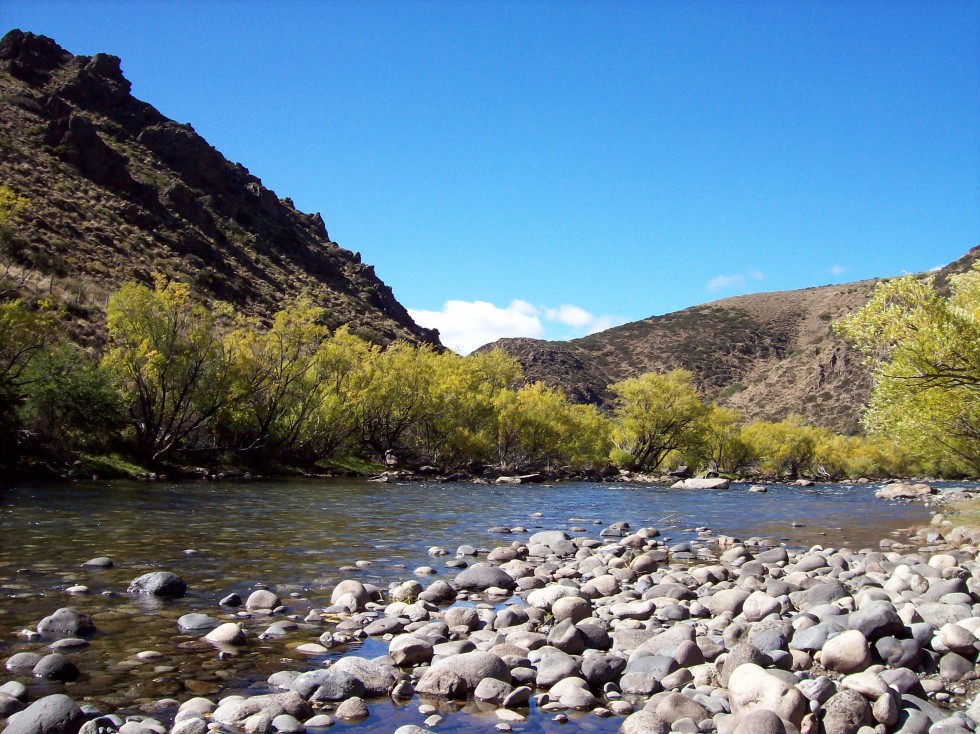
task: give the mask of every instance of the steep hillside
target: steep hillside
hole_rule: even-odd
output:
[[[562,386],[575,400],[600,404],[608,403],[607,384],[648,371],[660,372],[680,368],[691,370],[701,391],[722,405],[738,408],[747,417],[778,420],[796,412],[810,422],[844,432],[855,432],[871,386],[870,375],[855,352],[832,332],[831,322],[865,304],[877,280],[734,297],[624,325],[565,343],[523,339],[504,339],[480,349],[499,347],[519,358],[528,379]],[[976,248],[937,273],[937,283],[941,288],[950,274],[966,270],[980,255],[980,248]]]
[[[417,326],[389,289],[358,256],[331,241],[320,215],[300,213],[288,198],[280,199],[242,165],[229,162],[188,124],[177,123],[131,95],[117,56],[73,56],[48,38],[14,30],[0,40],[0,182],[29,199],[31,204],[0,251],[0,273],[8,263],[28,294],[50,295],[70,307],[74,334],[82,340],[98,341],[106,297],[121,282],[132,279],[150,283],[156,273],[186,281],[205,299],[228,301],[244,312],[266,319],[291,296],[306,293],[327,310],[332,326],[350,323],[360,335],[382,343],[398,338],[438,344],[438,332]]]

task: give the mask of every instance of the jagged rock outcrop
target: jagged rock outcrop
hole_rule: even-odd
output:
[[[0,181],[29,199],[31,204],[0,256],[29,274],[24,288],[60,298],[70,306],[76,337],[98,340],[106,294],[128,279],[150,282],[156,273],[188,281],[204,299],[227,301],[248,314],[266,319],[290,297],[306,293],[327,310],[331,326],[349,323],[360,335],[382,343],[401,337],[415,342],[438,344],[438,332],[418,327],[370,265],[330,240],[321,215],[299,212],[288,197],[281,199],[241,164],[231,162],[186,124],[171,121],[148,103],[135,99],[117,57],[106,54],[74,56],[48,37],[12,30],[0,40]]]

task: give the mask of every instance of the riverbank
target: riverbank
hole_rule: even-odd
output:
[[[757,708],[781,711],[783,730],[807,729],[819,717],[826,731],[851,731],[841,721],[875,723],[896,731],[969,709],[975,695],[977,586],[976,538],[940,520],[915,534],[895,534],[874,547],[785,549],[771,536],[737,539],[702,529],[679,541],[677,527],[610,521],[536,529],[546,515],[525,522],[491,529],[495,548],[447,544],[431,548],[428,567],[408,566],[397,582],[372,581],[372,564],[350,563],[321,601],[297,587],[242,588],[240,608],[205,574],[189,575],[187,597],[170,598],[128,591],[127,559],[116,557],[117,569],[87,570],[89,591],[42,592],[45,610],[29,626],[46,638],[7,643],[6,650],[46,656],[51,643],[80,670],[75,683],[36,677],[22,665],[7,677],[27,684],[30,701],[56,689],[118,719],[97,719],[102,731],[118,730],[127,716],[150,718],[128,729],[196,730],[301,731],[298,721],[311,730],[334,721],[355,722],[364,732],[389,731],[408,725],[438,728],[437,716],[459,731],[482,730],[491,725],[543,732],[567,717],[594,731],[688,731],[686,717],[720,732],[759,731]],[[136,686],[131,694],[85,696],[101,673],[89,652],[163,615],[172,632],[144,634],[140,647],[130,639],[110,667],[123,666]],[[51,625],[40,623],[68,598],[97,627],[92,637],[83,623],[65,643],[51,640]],[[4,591],[14,601],[34,587],[29,573]],[[783,487],[773,496],[742,495],[761,504],[805,490]],[[200,555],[159,557],[174,571]],[[243,674],[244,660],[253,672],[244,688],[221,683]],[[380,488],[379,498],[416,489]],[[729,493],[695,492],[705,502]],[[971,732],[972,722],[958,716],[955,725]],[[223,625],[220,641],[209,627]]]

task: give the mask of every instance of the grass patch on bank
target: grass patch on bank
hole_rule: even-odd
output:
[[[117,455],[96,455],[83,453],[79,455],[80,465],[75,468],[75,475],[97,475],[101,478],[127,478],[134,479],[148,472],[146,468],[133,463],[122,458]]]
[[[364,475],[375,474],[384,471],[387,467],[380,463],[375,461],[366,460],[359,457],[350,456],[346,457],[328,459],[317,462],[316,467],[326,471],[349,474]]]
[[[954,526],[963,526],[976,528],[980,526],[980,496],[968,499],[958,501],[951,505],[949,509],[945,514],[945,518],[953,523]]]

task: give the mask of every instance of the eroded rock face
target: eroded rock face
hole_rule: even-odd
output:
[[[103,281],[93,268],[73,271],[69,275],[117,287],[120,273],[159,270],[161,261],[177,255],[186,272],[194,271],[195,289],[206,299],[215,298],[232,303],[251,316],[271,316],[296,289],[325,294],[337,321],[372,331],[374,342],[387,343],[401,337],[416,343],[439,344],[437,331],[419,327],[370,266],[362,263],[359,254],[343,250],[330,240],[322,216],[298,211],[289,198],[280,198],[242,165],[228,160],[189,125],[169,120],[154,107],[133,97],[119,58],[108,54],[74,56],[48,37],[13,30],[0,39],[0,117],[11,122],[4,130],[4,143],[16,154],[0,156],[0,179],[31,200],[32,217],[23,226],[26,261],[41,264],[40,250],[64,256],[68,251],[51,252],[54,240],[64,240],[81,262],[97,261],[112,277]],[[76,208],[73,201],[81,187],[95,192],[105,206]],[[120,229],[120,220],[139,230],[139,243]],[[27,169],[45,172],[41,178],[25,175]],[[28,161],[23,174],[14,161]],[[84,227],[77,226],[77,213],[84,217]]]

